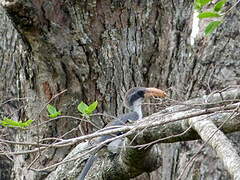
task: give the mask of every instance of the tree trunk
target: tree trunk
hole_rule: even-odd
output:
[[[6,1],[1,2],[3,8],[0,9],[0,32],[3,37],[0,41],[0,69],[1,80],[0,89],[1,104],[0,109],[1,116],[8,116],[17,121],[34,120],[33,128],[25,131],[2,128],[1,132],[8,133],[7,139],[18,141],[25,141],[38,142],[42,139],[52,137],[65,139],[82,135],[78,127],[80,122],[72,118],[62,118],[48,122],[46,107],[48,103],[53,104],[65,115],[80,117],[76,107],[82,101],[90,103],[98,99],[99,105],[97,111],[115,116],[125,112],[122,102],[125,93],[130,87],[139,86],[157,87],[167,90],[171,98],[181,101],[204,94],[208,94],[215,90],[239,83],[240,69],[239,52],[239,12],[237,8],[227,15],[225,21],[213,36],[205,37],[200,35],[192,46],[190,42],[193,18],[193,2],[185,0],[173,1],[162,0],[130,1],[103,0],[59,1],[35,1],[17,0],[12,2]],[[14,161],[1,157],[6,164],[0,179],[27,179],[31,180],[47,179],[50,172],[38,173],[27,168],[41,168],[59,162],[70,152],[73,147],[64,147],[56,149],[49,148],[41,153],[36,152],[29,155],[17,155],[13,157]],[[176,179],[189,159],[193,156],[199,147],[200,140],[186,143],[164,144],[161,147],[163,161],[161,167],[148,175],[147,173],[135,179]],[[191,168],[186,179],[226,179],[230,178],[215,154],[209,147],[205,147]],[[90,120],[101,127],[111,120],[108,116],[95,116]],[[15,152],[34,148],[30,146],[15,145],[10,147]],[[88,123],[81,123],[82,128],[84,133],[90,133],[95,129]],[[77,171],[73,173],[66,169],[63,173],[68,180],[75,177]],[[231,137],[237,144],[240,136],[236,133]],[[154,108],[145,108],[147,114],[153,112]],[[205,24],[201,21],[199,27]],[[59,92],[63,93],[55,97]],[[54,142],[54,138],[48,142]]]

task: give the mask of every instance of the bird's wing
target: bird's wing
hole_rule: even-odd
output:
[[[111,125],[113,130],[114,128],[115,127],[124,125],[128,122],[131,121],[135,121],[139,119],[139,115],[135,112],[132,112],[125,114],[116,119],[107,125],[108,129],[111,129]],[[78,177],[78,180],[84,180],[93,163],[96,159],[97,158],[96,153],[104,146],[100,147],[94,153],[87,161],[81,173]],[[104,141],[113,137],[113,135],[107,135],[100,137],[97,142],[99,143],[104,142]],[[121,143],[121,140],[115,140],[119,142],[118,143],[117,145],[116,144],[113,146],[117,146]],[[117,136],[121,134],[122,133],[116,133],[115,135]],[[114,150],[115,152],[115,149]]]
[[[139,116],[137,112],[132,112],[122,115],[113,121],[106,125],[107,129],[107,130],[114,129],[120,126],[122,126],[126,124],[126,123],[131,121],[135,121],[139,119]],[[102,142],[113,137],[113,135],[117,135],[117,136],[121,134],[120,132],[112,135],[106,135],[99,138],[98,142]]]
[[[118,119],[110,123],[111,124],[107,126],[109,126],[108,129],[114,129],[114,128],[125,125],[127,122],[131,121],[135,121],[139,119],[139,115],[135,112],[130,112],[130,113],[120,116]],[[109,143],[108,144],[108,150],[114,154],[118,152],[123,143],[123,139],[121,138],[117,139],[116,139]],[[123,133],[119,132],[111,135],[102,136],[100,139],[100,142],[102,142],[115,136],[118,136],[122,134]],[[111,127],[112,125],[112,128]]]
[[[108,125],[113,126],[120,125],[124,125],[128,122],[131,121],[135,121],[139,119],[139,116],[137,112],[131,112],[126,114],[125,114],[118,117],[119,118],[115,120]]]

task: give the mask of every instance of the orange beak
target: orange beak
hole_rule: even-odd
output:
[[[163,98],[167,96],[166,92],[163,91],[159,89],[155,88],[146,88],[146,93],[145,91],[144,97],[152,97],[153,96]]]

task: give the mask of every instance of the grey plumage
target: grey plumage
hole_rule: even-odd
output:
[[[160,97],[165,97],[166,93],[160,89],[154,88],[135,87],[135,88],[130,89],[126,94],[125,99],[124,101],[126,106],[134,112],[132,112],[128,113],[119,117],[109,124],[107,125],[108,129],[114,128],[114,127],[123,125],[130,121],[135,121],[141,119],[142,119],[142,113],[141,106],[144,98],[147,97],[155,96]],[[95,159],[97,158],[96,154],[104,145],[95,150],[94,152],[90,158],[88,160],[86,164],[78,178],[78,180],[84,180]],[[117,139],[110,143],[108,149],[112,151],[116,152],[118,147],[122,144],[123,139]],[[100,137],[97,141],[97,143],[101,143],[115,136],[117,136],[121,135],[121,133],[117,133],[113,135],[108,135]]]
[[[125,124],[129,121],[135,121],[139,119],[139,116],[137,112],[132,112],[128,113],[119,117],[118,119],[108,124],[107,127],[109,127],[108,129],[112,126],[120,126]],[[97,158],[96,152],[97,153],[102,147],[103,149],[103,145],[96,150],[94,152],[87,161],[83,169],[82,170],[81,174],[78,176],[78,180],[84,180],[87,174],[94,162]],[[97,141],[97,143],[100,143],[105,141],[113,137],[113,135],[107,135],[100,137]],[[115,146],[121,142],[117,139],[116,142]],[[120,133],[118,134],[114,134],[116,135],[120,135]]]

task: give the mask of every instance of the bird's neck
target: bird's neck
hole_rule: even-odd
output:
[[[142,119],[142,110],[141,105],[135,108],[133,108],[133,111],[137,113],[138,113],[139,117],[139,119]]]
[[[133,106],[133,110],[135,113],[136,111],[139,116],[139,119],[142,119],[143,115],[142,114],[142,109],[140,104],[135,105]]]

